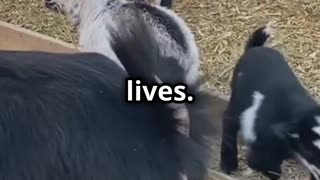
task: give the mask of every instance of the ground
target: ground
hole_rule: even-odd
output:
[[[320,57],[320,23],[319,19],[320,11],[320,0],[258,0],[254,1],[250,0],[177,0],[175,10],[186,20],[193,30],[196,35],[198,44],[200,46],[202,55],[202,69],[209,81],[210,88],[224,95],[229,95],[229,83],[234,65],[242,52],[244,47],[245,42],[251,32],[257,28],[271,22],[271,24],[275,31],[274,37],[269,45],[278,49],[288,57],[288,61],[302,81],[314,96],[320,99]],[[73,30],[58,14],[48,12],[43,6],[42,0],[0,0],[0,19],[60,39],[70,42],[77,37]],[[301,173],[289,164],[286,168],[289,169],[286,173],[285,180],[298,179]],[[255,173],[251,173],[242,165],[242,179],[250,179],[255,180],[262,179]]]

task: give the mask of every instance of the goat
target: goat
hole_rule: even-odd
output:
[[[231,82],[231,94],[230,101],[224,114],[222,142],[221,149],[221,168],[228,174],[238,169],[237,150],[237,134],[240,129],[243,138],[249,148],[248,157],[248,166],[255,170],[260,171],[271,179],[275,180],[279,178],[281,173],[281,165],[284,160],[295,157],[307,167],[312,174],[314,179],[319,180],[320,170],[320,146],[319,148],[320,134],[319,130],[320,124],[320,107],[304,88],[287,63],[282,55],[276,50],[271,48],[263,47],[270,35],[267,27],[261,27],[254,32],[249,39],[246,45],[244,53],[236,65]]]
[[[118,32],[112,33],[113,41],[112,46],[119,58],[124,63],[125,71],[109,58],[97,53],[88,53],[68,54],[37,52],[11,51],[0,51],[0,146],[0,179],[19,180],[23,179],[44,180],[82,180],[95,179],[126,180],[130,179],[145,180],[180,180],[186,177],[190,180],[202,180],[206,173],[207,150],[205,142],[192,137],[207,136],[203,132],[197,131],[201,134],[185,134],[189,127],[180,125],[180,121],[188,121],[189,117],[193,122],[208,126],[210,117],[198,112],[192,113],[193,108],[189,108],[190,116],[176,116],[176,109],[170,104],[155,102],[153,104],[145,102],[136,104],[127,103],[125,99],[125,78],[138,76],[145,81],[151,83],[157,81],[152,70],[163,67],[154,66],[153,62],[165,58],[156,52],[158,47],[153,44],[152,33],[146,30],[144,23],[124,26],[123,31],[127,32],[131,26],[134,31],[130,36],[116,37]],[[175,60],[167,68],[173,68]],[[184,104],[176,105],[183,108]],[[200,115],[194,118],[192,114]]]
[[[178,15],[168,8],[137,1],[131,2],[123,0],[44,0],[46,7],[52,10],[60,10],[70,21],[74,26],[78,27],[79,34],[79,44],[83,51],[90,51],[102,53],[122,66],[110,44],[111,37],[110,34],[110,29],[116,28],[119,32],[123,28],[119,24],[118,20],[121,17],[127,17],[127,24],[135,21],[134,16],[132,16],[133,10],[137,9],[144,18],[147,23],[152,26],[153,33],[156,38],[157,42],[161,48],[159,53],[163,56],[177,60],[183,68],[187,75],[185,78],[184,82],[190,85],[198,82],[199,74],[199,68],[200,60],[198,47],[197,47],[194,36],[185,22]],[[171,77],[169,77],[160,72],[158,72],[160,78],[165,81],[170,81]],[[161,63],[168,63],[166,62],[158,62]],[[170,2],[167,0],[166,4]]]

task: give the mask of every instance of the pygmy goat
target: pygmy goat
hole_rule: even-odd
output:
[[[136,0],[130,2],[123,0],[44,0],[46,5],[50,9],[55,10],[59,9],[63,13],[64,13],[74,26],[77,26],[80,35],[79,40],[80,47],[85,51],[90,51],[102,53],[122,66],[118,58],[111,47],[110,40],[111,40],[110,29],[115,28],[120,31],[123,27],[119,23],[118,19],[121,17],[127,17],[127,24],[136,21],[132,15],[134,10],[138,10],[148,24],[152,26],[153,33],[157,42],[161,48],[159,52],[162,56],[177,60],[187,75],[185,78],[184,82],[188,84],[193,84],[197,82],[199,75],[199,65],[200,61],[198,48],[195,41],[194,36],[185,22],[178,15],[168,8],[155,5],[145,2],[140,2]],[[156,74],[165,81],[170,81],[171,77],[161,72],[157,72]],[[171,1],[165,0],[165,4],[170,5]],[[166,62],[157,62],[160,63],[168,63]]]
[[[277,51],[271,48],[263,47],[270,35],[267,27],[256,29],[248,41],[244,53],[235,67],[231,84],[231,96],[230,101],[224,115],[222,143],[221,150],[221,168],[228,174],[238,169],[237,150],[237,134],[240,129],[242,136],[249,148],[248,157],[248,165],[253,169],[260,171],[273,180],[279,179],[281,172],[281,165],[283,161],[294,156],[298,159],[309,169],[312,174],[314,179],[319,180],[320,170],[320,107],[316,102],[308,93],[299,81],[281,54]]]
[[[188,135],[188,127],[180,124],[189,124],[182,121],[192,121],[209,127],[209,118],[205,114],[191,111],[198,108],[190,108],[189,113],[199,115],[199,117],[181,115],[178,108],[184,108],[186,104],[144,103],[127,103],[125,99],[125,78],[140,76],[144,81],[152,83],[158,82],[152,71],[158,66],[153,66],[153,61],[160,60],[165,57],[158,54],[151,33],[141,24],[130,26],[134,30],[132,35],[127,37],[113,35],[114,41],[113,47],[120,60],[124,62],[125,71],[107,57],[94,53],[64,54],[33,52],[0,51],[0,105],[1,109],[0,118],[0,179],[19,180],[23,179],[44,180],[126,180],[130,179],[143,180],[180,180],[184,179],[195,180],[203,180],[206,173],[207,152],[204,141],[199,141],[193,137],[207,136],[203,133],[192,135]],[[205,96],[200,92],[199,96],[195,94],[196,98]],[[174,68],[173,63],[166,68]],[[210,97],[204,97],[203,102]]]

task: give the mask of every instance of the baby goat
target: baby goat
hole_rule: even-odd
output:
[[[111,47],[110,42],[111,38],[110,33],[110,28],[115,28],[120,31],[123,27],[119,25],[119,21],[120,17],[127,17],[127,24],[136,21],[132,15],[133,10],[137,9],[147,23],[152,26],[153,33],[156,38],[157,42],[161,48],[159,52],[162,56],[177,60],[183,68],[187,75],[184,81],[185,83],[190,84],[197,82],[199,74],[199,51],[195,41],[194,36],[187,25],[178,15],[168,8],[150,4],[151,3],[138,2],[138,0],[134,0],[134,2],[130,2],[123,0],[44,0],[47,8],[54,10],[59,10],[64,13],[74,26],[77,26],[80,35],[79,40],[80,47],[85,51],[90,51],[102,53],[122,66],[116,55]],[[158,73],[159,77],[165,81],[168,81],[172,78],[159,71]],[[170,6],[170,2],[167,0],[163,2]],[[168,62],[158,62],[159,64]]]
[[[244,53],[235,67],[231,84],[231,96],[230,101],[224,115],[222,144],[221,151],[221,168],[228,174],[238,169],[237,150],[237,134],[240,129],[242,136],[249,147],[248,162],[249,167],[263,173],[271,179],[275,180],[279,178],[281,173],[281,165],[284,160],[292,157],[296,157],[309,169],[313,176],[313,179],[319,180],[320,172],[320,107],[304,88],[290,68],[282,55],[277,51],[271,48],[263,47],[264,43],[269,37],[268,28],[263,27],[256,30],[247,43]]]

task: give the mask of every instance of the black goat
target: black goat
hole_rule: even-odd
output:
[[[299,158],[312,173],[315,179],[319,180],[320,170],[320,117],[320,107],[304,88],[290,68],[282,55],[277,51],[271,48],[263,47],[264,43],[269,37],[268,29],[264,27],[256,30],[248,41],[244,53],[238,62],[233,73],[231,85],[231,96],[230,101],[224,115],[223,128],[223,134],[221,152],[221,168],[228,174],[238,169],[237,150],[237,134],[240,129],[245,142],[249,145],[248,164],[252,169],[260,171],[270,178],[274,180],[279,178],[281,173],[281,165],[283,161],[294,156]]]
[[[0,179],[7,180],[90,180],[178,180],[182,179],[181,174],[187,176],[189,180],[203,180],[206,173],[207,152],[205,140],[197,138],[208,135],[202,132],[191,129],[190,137],[179,130],[181,121],[188,120],[176,115],[176,109],[167,104],[157,102],[151,103],[127,103],[125,99],[125,78],[140,76],[140,78],[151,83],[158,81],[152,74],[155,62],[162,58],[153,43],[152,35],[146,28],[146,24],[134,22],[132,27],[123,26],[123,30],[131,29],[131,36],[126,38],[114,36],[115,42],[113,46],[120,60],[125,64],[126,72],[107,57],[94,53],[65,54],[34,52],[0,51],[0,156]],[[205,113],[198,113],[196,105],[188,105],[191,121],[195,127],[208,127],[210,123]],[[196,98],[204,98],[195,101],[202,102],[207,102],[208,96],[198,90],[194,90]],[[168,68],[174,67],[168,63]],[[183,126],[186,130],[191,127]]]

